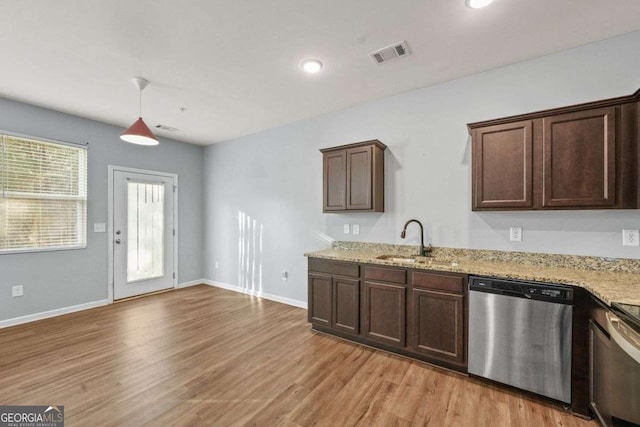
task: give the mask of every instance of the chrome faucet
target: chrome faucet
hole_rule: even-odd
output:
[[[432,248],[431,244],[429,244],[428,248],[425,248],[424,243],[424,230],[423,226],[421,222],[415,219],[411,219],[406,222],[401,233],[400,237],[404,239],[406,236],[406,229],[409,224],[413,222],[417,223],[419,225],[421,232],[421,236],[420,251],[419,256],[431,256]]]

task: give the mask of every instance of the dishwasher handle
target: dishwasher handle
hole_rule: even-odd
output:
[[[472,291],[496,294],[505,296],[563,304],[573,305],[573,291],[572,287],[553,284],[546,284],[534,282],[529,282],[474,276],[469,280],[469,290]]]
[[[612,314],[607,312],[606,314],[607,326],[608,332],[615,343],[628,355],[638,363],[640,364],[640,335],[632,329],[622,320]]]
[[[531,296],[525,293],[521,292],[511,291],[507,290],[503,290],[502,292],[501,290],[501,295],[511,296],[515,297],[532,299],[531,298]]]

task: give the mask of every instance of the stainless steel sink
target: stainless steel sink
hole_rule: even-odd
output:
[[[459,265],[458,262],[452,261],[442,261],[431,259],[427,259],[425,262],[427,265],[440,266],[454,267]]]
[[[395,262],[415,263],[419,262],[416,258],[418,257],[410,257],[399,255],[382,255],[377,257],[377,259],[381,260],[385,260]]]
[[[432,258],[419,256],[411,256],[392,254],[385,254],[377,257],[377,259],[382,260],[401,263],[409,263],[407,264],[415,263],[424,264],[432,266],[445,266],[447,267],[456,266],[459,264],[457,262],[445,261],[436,260]]]

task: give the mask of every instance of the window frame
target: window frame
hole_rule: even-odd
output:
[[[88,248],[89,228],[89,144],[65,141],[25,134],[0,129],[0,163],[4,163],[4,151],[3,136],[26,139],[50,144],[66,146],[86,150],[86,186],[85,190],[86,198],[85,203],[84,244],[80,244],[64,246],[24,248],[18,248],[0,249],[0,257],[4,255],[64,251],[82,250]],[[72,196],[65,196],[72,200],[76,200],[79,198]],[[64,195],[61,197],[51,197],[51,199],[65,199]],[[48,199],[46,193],[41,199]],[[0,172],[5,173],[4,169],[0,168]],[[2,197],[2,191],[0,188],[0,197]]]

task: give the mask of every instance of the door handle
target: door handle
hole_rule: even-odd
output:
[[[636,333],[624,324],[624,322],[609,313],[605,313],[606,318],[608,323],[607,328],[612,339],[625,353],[639,363],[640,363],[640,339],[639,334]]]
[[[115,242],[116,244],[120,244],[121,242],[121,240],[120,239],[116,239]]]

